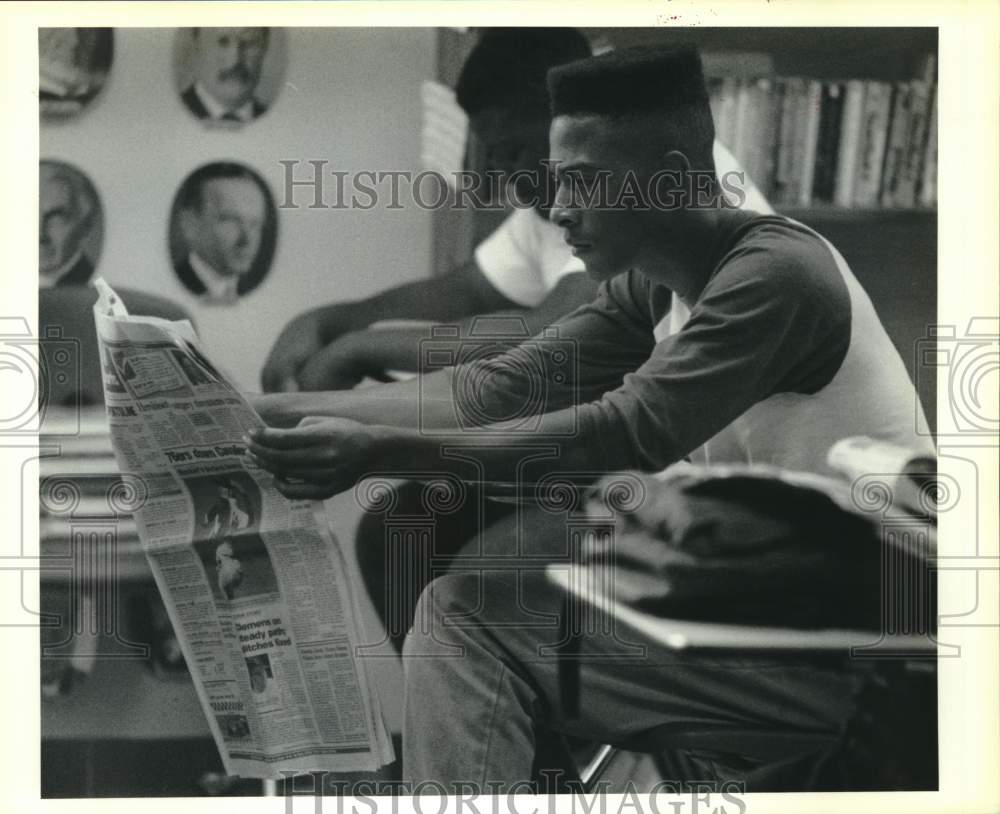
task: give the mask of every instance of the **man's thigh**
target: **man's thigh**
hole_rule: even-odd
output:
[[[681,730],[730,725],[734,728],[752,728],[836,731],[849,716],[860,676],[845,667],[820,664],[805,658],[763,658],[673,649],[644,636],[575,597],[570,597],[547,577],[546,566],[567,567],[575,560],[580,537],[573,516],[526,507],[498,521],[479,539],[464,545],[452,561],[448,575],[434,581],[422,603],[425,613],[421,623],[432,626],[431,637],[459,660],[464,636],[473,635],[510,669],[535,688],[545,720],[538,722],[564,733],[598,740],[619,741],[656,726],[671,725]],[[573,700],[566,697],[567,658],[579,672]]]
[[[432,579],[446,572],[456,553],[471,541],[480,539],[485,529],[514,508],[488,500],[479,488],[469,486],[457,497],[442,492],[440,484],[411,481],[398,481],[389,489],[384,483],[375,485],[381,491],[371,495],[357,530],[355,550],[365,588],[394,646],[401,647],[403,638],[412,624],[414,608],[421,592]]]

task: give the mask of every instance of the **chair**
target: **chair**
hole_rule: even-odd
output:
[[[43,414],[47,407],[64,407],[74,409],[103,404],[103,390],[93,311],[97,290],[89,286],[67,286],[39,290],[39,331],[42,368],[39,385],[39,401]],[[116,289],[131,314],[175,320],[189,319],[187,312],[179,306],[161,297],[129,289]]]
[[[681,786],[687,782],[742,782],[746,792],[937,790],[936,665],[931,661],[910,659],[881,660],[868,675],[857,697],[857,713],[839,733],[768,731],[723,727],[687,731],[670,726],[656,727],[620,743],[602,745],[579,770],[582,787],[590,793],[605,785],[612,791],[625,780],[640,787],[668,781]]]
[[[550,570],[550,578],[587,603],[614,614],[622,624],[673,647],[732,654],[815,659],[827,664],[866,664],[856,699],[856,713],[839,732],[770,731],[723,726],[686,729],[673,725],[656,727],[617,743],[602,745],[578,771],[584,788],[593,792],[603,783],[627,780],[633,784],[713,780],[726,783],[740,776],[748,792],[933,790],[937,788],[936,644],[933,626],[936,605],[932,567],[936,550],[936,515],[932,510],[920,517],[907,512],[903,525],[910,537],[900,533],[900,507],[890,495],[880,505],[865,508],[882,513],[882,573],[894,590],[882,592],[882,633],[842,630],[765,629],[739,625],[665,619],[617,603],[581,586],[602,584],[602,577]],[[561,664],[564,696],[575,704],[578,662],[573,660],[571,648]]]

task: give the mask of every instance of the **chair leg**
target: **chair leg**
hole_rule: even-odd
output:
[[[594,756],[580,771],[580,779],[585,791],[591,791],[595,782],[600,779],[601,775],[611,761],[617,751],[611,745],[603,744]]]

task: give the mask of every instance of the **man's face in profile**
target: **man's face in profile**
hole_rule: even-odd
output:
[[[262,192],[253,181],[241,178],[217,178],[206,181],[202,186],[200,211],[188,212],[186,234],[189,246],[222,276],[244,275],[251,269],[259,251],[265,218],[266,203]]]
[[[262,28],[203,28],[196,31],[194,38],[195,50],[195,76],[207,92],[228,110],[238,109],[251,99],[260,78],[261,69],[267,48],[268,37],[267,30]]]
[[[48,172],[43,169],[40,180],[39,215],[39,270],[42,275],[52,274],[59,270],[75,253],[86,230],[85,216],[70,181],[61,175]]]

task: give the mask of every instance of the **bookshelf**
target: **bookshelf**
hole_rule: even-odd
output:
[[[928,156],[936,157],[936,144],[927,144],[934,130],[933,115],[937,30],[933,28],[771,28],[654,27],[650,28],[582,28],[596,51],[640,45],[694,44],[701,49],[710,85],[726,81],[733,87],[763,79],[775,85],[790,77],[824,88],[834,84],[846,88],[848,83],[877,84],[891,91],[889,118],[884,135],[887,149],[892,140],[893,107],[899,87],[921,81],[929,83],[927,109],[913,129],[920,135],[911,156],[902,206],[894,194],[883,195],[881,176],[877,195],[860,206],[854,194],[837,196],[836,170],[832,187],[822,195],[797,196],[795,201],[775,194],[773,181],[759,184],[777,210],[816,229],[839,249],[870,296],[915,383],[932,429],[935,425],[934,376],[916,375],[916,343],[936,320],[937,288],[937,205],[924,177],[912,177],[913,172],[925,173]],[[494,213],[444,213],[435,220],[435,273],[469,258],[472,249],[501,219]],[[466,54],[475,42],[476,31],[445,29],[438,34],[439,80],[453,85]],[[469,165],[475,167],[475,144],[470,144]],[[840,158],[839,139],[829,155]],[[737,145],[726,144],[745,164]],[[905,165],[905,148],[900,143],[896,147]],[[933,167],[926,178],[934,178]]]

